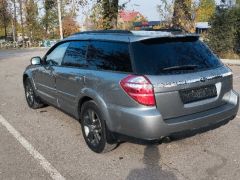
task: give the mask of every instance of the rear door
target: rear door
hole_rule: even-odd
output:
[[[232,78],[231,73],[203,43],[196,38],[188,38],[168,38],[149,40],[133,44],[134,60],[137,73],[146,75],[153,85],[154,87],[157,108],[161,113],[164,119],[168,119],[187,115],[208,110],[209,109],[218,107],[226,103],[227,93],[232,89]]]
[[[65,55],[61,64],[61,66],[59,66],[55,69],[56,79],[56,85],[58,104],[61,108],[68,112],[72,114],[74,114],[74,110],[75,111],[78,98],[77,98],[80,93],[81,95],[81,91],[84,85],[84,78],[83,69],[87,68],[86,57],[87,41],[72,41],[66,51]]]

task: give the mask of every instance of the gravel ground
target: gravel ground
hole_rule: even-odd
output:
[[[178,179],[201,180],[211,179],[238,180],[240,176],[240,143],[238,138],[240,135],[240,115],[226,125],[210,131],[190,137],[182,139],[155,145],[142,145],[131,143],[121,143],[118,148],[111,152],[103,155],[96,154],[89,150],[85,144],[82,135],[79,122],[60,111],[50,106],[37,110],[32,110],[26,105],[22,83],[22,75],[24,68],[28,65],[31,56],[43,55],[46,49],[32,49],[30,50],[0,50],[0,113],[41,155],[45,157],[48,161],[61,175],[67,179],[112,179],[116,180],[121,179],[168,179],[173,180]],[[51,179],[51,176],[43,169],[38,160],[34,159],[24,147],[9,133],[5,127],[0,124],[0,179],[15,179],[19,180],[34,179]],[[240,94],[240,66],[231,66],[234,73],[234,87]]]

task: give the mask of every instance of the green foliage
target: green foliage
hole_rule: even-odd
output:
[[[44,8],[45,12],[43,17],[41,21],[42,24],[44,28],[45,32],[45,38],[49,37],[49,34],[53,36],[54,36],[55,27],[57,26],[58,22],[58,18],[57,5],[57,1],[55,0],[45,0],[44,3]]]
[[[196,21],[199,22],[208,22],[213,15],[214,15],[216,6],[214,0],[201,0],[198,9],[197,7],[196,16]]]
[[[187,32],[194,32],[194,20],[193,15],[195,10],[193,5],[192,0],[175,0],[174,5],[174,9],[172,21],[173,25],[174,28],[178,28],[182,29]]]
[[[236,7],[231,9],[225,10],[216,14],[215,15],[212,19],[211,21],[211,25],[212,27],[209,32],[208,35],[209,42],[208,43],[215,53],[217,53],[219,56],[224,57],[227,55],[232,54],[236,54],[240,55],[240,7]]]
[[[7,27],[9,26],[11,19],[11,14],[10,14],[8,6],[9,6],[8,1],[6,0],[1,0],[0,7],[0,28],[3,29],[5,38],[7,35]]]
[[[102,10],[103,15],[102,13],[103,21],[103,29],[109,29],[116,28],[117,24],[118,8],[118,2],[120,1],[116,0],[101,0],[103,11]]]
[[[92,29],[116,29],[117,27],[117,23],[118,11],[119,9],[123,9],[127,6],[125,5],[131,0],[129,0],[124,3],[120,5],[119,4],[119,0],[96,0],[96,3],[94,3],[91,13],[89,17],[87,17],[86,21],[90,21],[92,24]]]
[[[30,39],[31,40],[39,40],[43,38],[42,31],[43,33],[43,30],[38,20],[38,9],[37,2],[36,2],[33,0],[28,0],[25,5],[25,9],[26,27],[26,31],[27,35]]]

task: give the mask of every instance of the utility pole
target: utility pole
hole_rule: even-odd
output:
[[[57,0],[58,8],[58,12],[59,26],[60,35],[60,39],[63,39],[62,23],[62,19],[61,16],[62,18],[61,11],[61,4],[60,0]]]

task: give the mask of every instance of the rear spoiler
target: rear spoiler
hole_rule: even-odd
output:
[[[199,40],[199,35],[192,34],[188,34],[186,35],[176,35],[172,36],[158,37],[149,37],[145,39],[138,41],[145,44],[155,44],[167,42],[193,42]]]

